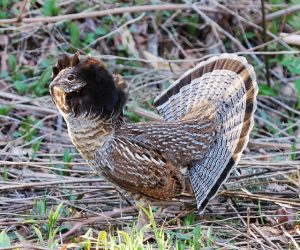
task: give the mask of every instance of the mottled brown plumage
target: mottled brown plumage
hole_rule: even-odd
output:
[[[157,98],[154,104],[160,114],[164,117],[165,121],[133,124],[127,124],[123,122],[123,110],[127,95],[127,86],[120,75],[110,75],[102,62],[89,57],[81,61],[77,53],[73,57],[63,57],[53,69],[53,80],[50,85],[50,92],[54,102],[62,114],[68,126],[69,134],[74,144],[93,169],[118,187],[128,192],[137,200],[144,198],[148,200],[184,201],[196,199],[199,212],[203,211],[208,202],[216,193],[221,184],[227,177],[232,167],[237,164],[243,150],[246,146],[253,123],[253,114],[255,110],[257,89],[253,68],[247,62],[245,58],[226,54],[206,60],[187,72],[168,89]]]

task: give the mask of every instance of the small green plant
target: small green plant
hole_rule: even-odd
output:
[[[0,246],[1,250],[3,248],[10,248],[11,246],[11,241],[9,237],[5,231],[3,230],[0,234]]]
[[[70,40],[71,44],[75,49],[80,47],[80,32],[78,26],[75,22],[71,22],[70,25]]]
[[[299,109],[300,109],[300,78],[295,81],[295,86],[298,98],[298,100],[296,108]]]
[[[9,70],[11,74],[9,75],[12,75],[8,78],[12,81],[14,87],[18,94],[23,95],[25,92],[26,94],[27,86],[24,82],[24,81],[26,78],[24,74],[20,73],[20,68],[17,64],[17,60],[15,55],[14,54],[10,54],[8,57],[7,61]]]
[[[7,61],[8,63],[9,69],[14,72],[15,70],[16,72],[17,64],[16,56],[12,54],[9,54],[8,57]]]
[[[13,109],[12,105],[0,105],[0,115],[8,115],[11,111]]]
[[[158,228],[154,218],[154,216],[150,205],[147,209],[143,207],[141,207],[141,208],[145,214],[146,214],[150,221],[151,228],[154,234],[156,241],[157,241],[158,249],[162,250],[167,249],[168,249],[168,240],[166,240],[166,238],[164,234],[163,228]]]
[[[54,212],[53,207],[51,207],[48,217],[48,221],[49,222],[44,225],[44,230],[46,231],[47,237],[47,244],[43,238],[43,234],[41,229],[35,226],[33,226],[35,232],[42,246],[47,247],[50,249],[56,249],[58,245],[59,239],[55,239],[57,235],[61,228],[61,227],[56,225],[58,220],[60,217],[63,207],[63,203],[61,203]]]
[[[39,139],[37,142],[33,144],[32,149],[33,151],[32,152],[31,159],[34,160],[36,158],[38,150],[39,150],[41,143],[41,142]]]
[[[280,63],[285,67],[290,75],[296,77],[298,76],[298,78],[295,82],[295,87],[298,98],[296,108],[300,109],[300,58],[293,55],[285,55]]]
[[[300,74],[300,58],[297,57],[293,55],[285,55],[282,61],[281,60],[281,65],[282,65],[289,71],[291,75],[296,75]]]
[[[260,221],[262,225],[264,225],[264,221],[263,216],[264,216],[262,210],[261,203],[259,199],[258,202],[258,209]]]
[[[191,38],[194,38],[196,35],[199,22],[200,16],[197,14],[190,14],[192,15],[184,16],[180,16],[176,19],[174,19],[182,24],[184,24],[184,29]]]
[[[85,239],[81,244],[81,246],[82,246],[84,250],[90,250],[92,247],[92,237],[93,233],[91,228],[81,237]]]
[[[192,225],[195,221],[195,220],[196,217],[194,213],[191,213],[185,217],[183,223],[184,221],[184,225],[186,226],[188,226]]]
[[[13,133],[15,137],[23,136],[25,142],[29,142],[33,140],[37,135],[38,129],[41,128],[42,124],[39,120],[36,119],[32,116],[27,116],[23,121],[19,129]]]
[[[1,8],[0,9],[0,19],[8,18],[7,17],[7,12],[8,4],[8,0],[1,0],[0,3]]]
[[[70,149],[65,149],[64,151],[63,160],[64,164],[65,162],[64,166],[67,168],[68,168],[68,164],[71,163],[73,158],[71,154],[70,153]]]
[[[40,200],[34,199],[34,208],[33,213],[38,216],[42,218],[46,218],[47,212],[47,201],[46,197],[44,197]]]
[[[286,18],[287,25],[288,23],[293,29],[298,30],[300,29],[300,16],[299,12],[295,12],[295,13],[292,14],[294,15],[288,15]],[[298,0],[291,0],[287,2],[291,5],[295,5],[300,3],[300,1]]]
[[[6,165],[3,169],[3,179],[4,181],[8,181],[8,171]]]
[[[70,166],[69,163],[71,163],[73,159],[73,156],[71,154],[69,149],[64,149],[63,160],[64,164],[61,164],[53,166],[54,169],[57,174],[62,175],[66,175],[66,173],[67,172],[63,171],[69,169]]]
[[[121,230],[117,230],[115,234],[102,231],[99,232],[97,238],[93,238],[93,234],[92,229],[89,229],[85,235],[81,236],[84,240],[81,244],[84,249],[94,249],[96,246],[96,249],[106,249],[104,250],[113,249],[130,249],[134,250],[153,249],[149,244],[145,244],[144,239],[144,232],[138,230],[134,225],[130,234],[126,232]]]
[[[293,160],[297,160],[297,143],[295,142],[293,142],[291,146],[291,156],[290,154],[291,160],[295,161]]]
[[[97,240],[96,243],[96,249],[99,249],[99,247],[104,247],[105,250],[108,250],[107,243],[108,242],[107,237],[108,237],[106,232],[104,231],[100,231],[98,234]]]
[[[297,210],[296,217],[296,221],[297,225],[300,225],[300,209],[298,212]]]
[[[259,85],[259,94],[265,96],[269,96],[276,97],[277,95],[277,94],[274,89],[265,84],[261,83],[257,84]]]
[[[59,10],[58,6],[57,5],[57,0],[45,0],[43,4],[43,8],[42,10],[44,15],[47,16],[56,16],[58,14]]]
[[[195,221],[196,217],[194,213],[191,213],[184,218],[183,223],[183,225],[187,228],[183,229],[175,230],[167,234],[170,239],[170,243],[171,242],[175,240],[175,243],[176,249],[181,250],[187,249],[196,250],[206,247],[206,245],[210,244],[208,241],[204,242],[202,232],[200,228],[200,225],[192,225]]]
[[[40,76],[37,81],[32,82],[28,88],[27,89],[28,92],[31,93],[36,96],[42,96],[48,93],[48,85],[51,80],[52,69],[49,67],[50,65],[45,69],[43,70]]]
[[[193,230],[193,240],[192,245],[193,243],[193,249],[196,249],[194,250],[200,249],[200,241],[201,233],[200,226],[198,225],[196,225]]]
[[[141,115],[136,114],[133,112],[129,110],[126,110],[125,109],[124,114],[130,121],[135,123],[143,121],[143,117],[139,116]]]

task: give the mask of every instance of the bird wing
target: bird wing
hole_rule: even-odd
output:
[[[181,174],[178,168],[169,161],[162,152],[152,145],[138,140],[132,137],[115,136],[113,143],[108,156],[104,157],[102,152],[97,158],[97,165],[107,168],[101,173],[110,181],[132,194],[139,194],[155,200],[166,200],[171,199],[181,194],[184,190],[185,185],[183,176]]]
[[[215,143],[218,134],[219,126],[216,122],[214,108],[203,105],[195,111],[198,115],[194,114],[192,117],[188,114],[178,122],[164,122],[146,123],[126,124],[120,128],[120,132],[139,141],[151,144],[162,153],[164,154],[167,160],[171,162],[179,168],[189,167],[193,164],[191,163],[202,160],[209,150]]]

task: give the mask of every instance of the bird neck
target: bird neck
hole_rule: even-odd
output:
[[[64,117],[68,127],[68,132],[71,139],[73,143],[84,159],[88,161],[92,165],[94,165],[94,158],[95,152],[99,152],[99,150],[112,141],[114,135],[114,131],[116,127],[120,125],[119,119],[113,118],[107,119],[102,117],[98,115],[89,115],[91,116],[73,117]]]

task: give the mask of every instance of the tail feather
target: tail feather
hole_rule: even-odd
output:
[[[199,64],[194,68],[188,71],[178,80],[158,97],[154,103],[159,113],[163,116],[166,121],[179,121],[185,119],[185,117],[201,119],[201,115],[194,110],[197,109],[204,115],[205,111],[198,107],[210,105],[214,108],[216,117],[217,127],[220,128],[218,132],[218,136],[215,144],[201,161],[195,163],[189,170],[189,175],[197,202],[199,212],[202,212],[211,198],[215,195],[220,186],[227,178],[233,166],[237,164],[240,158],[242,152],[246,146],[249,139],[249,134],[254,124],[253,114],[256,108],[256,99],[257,91],[256,77],[252,66],[248,64],[245,58],[230,54],[225,54],[212,58]]]

